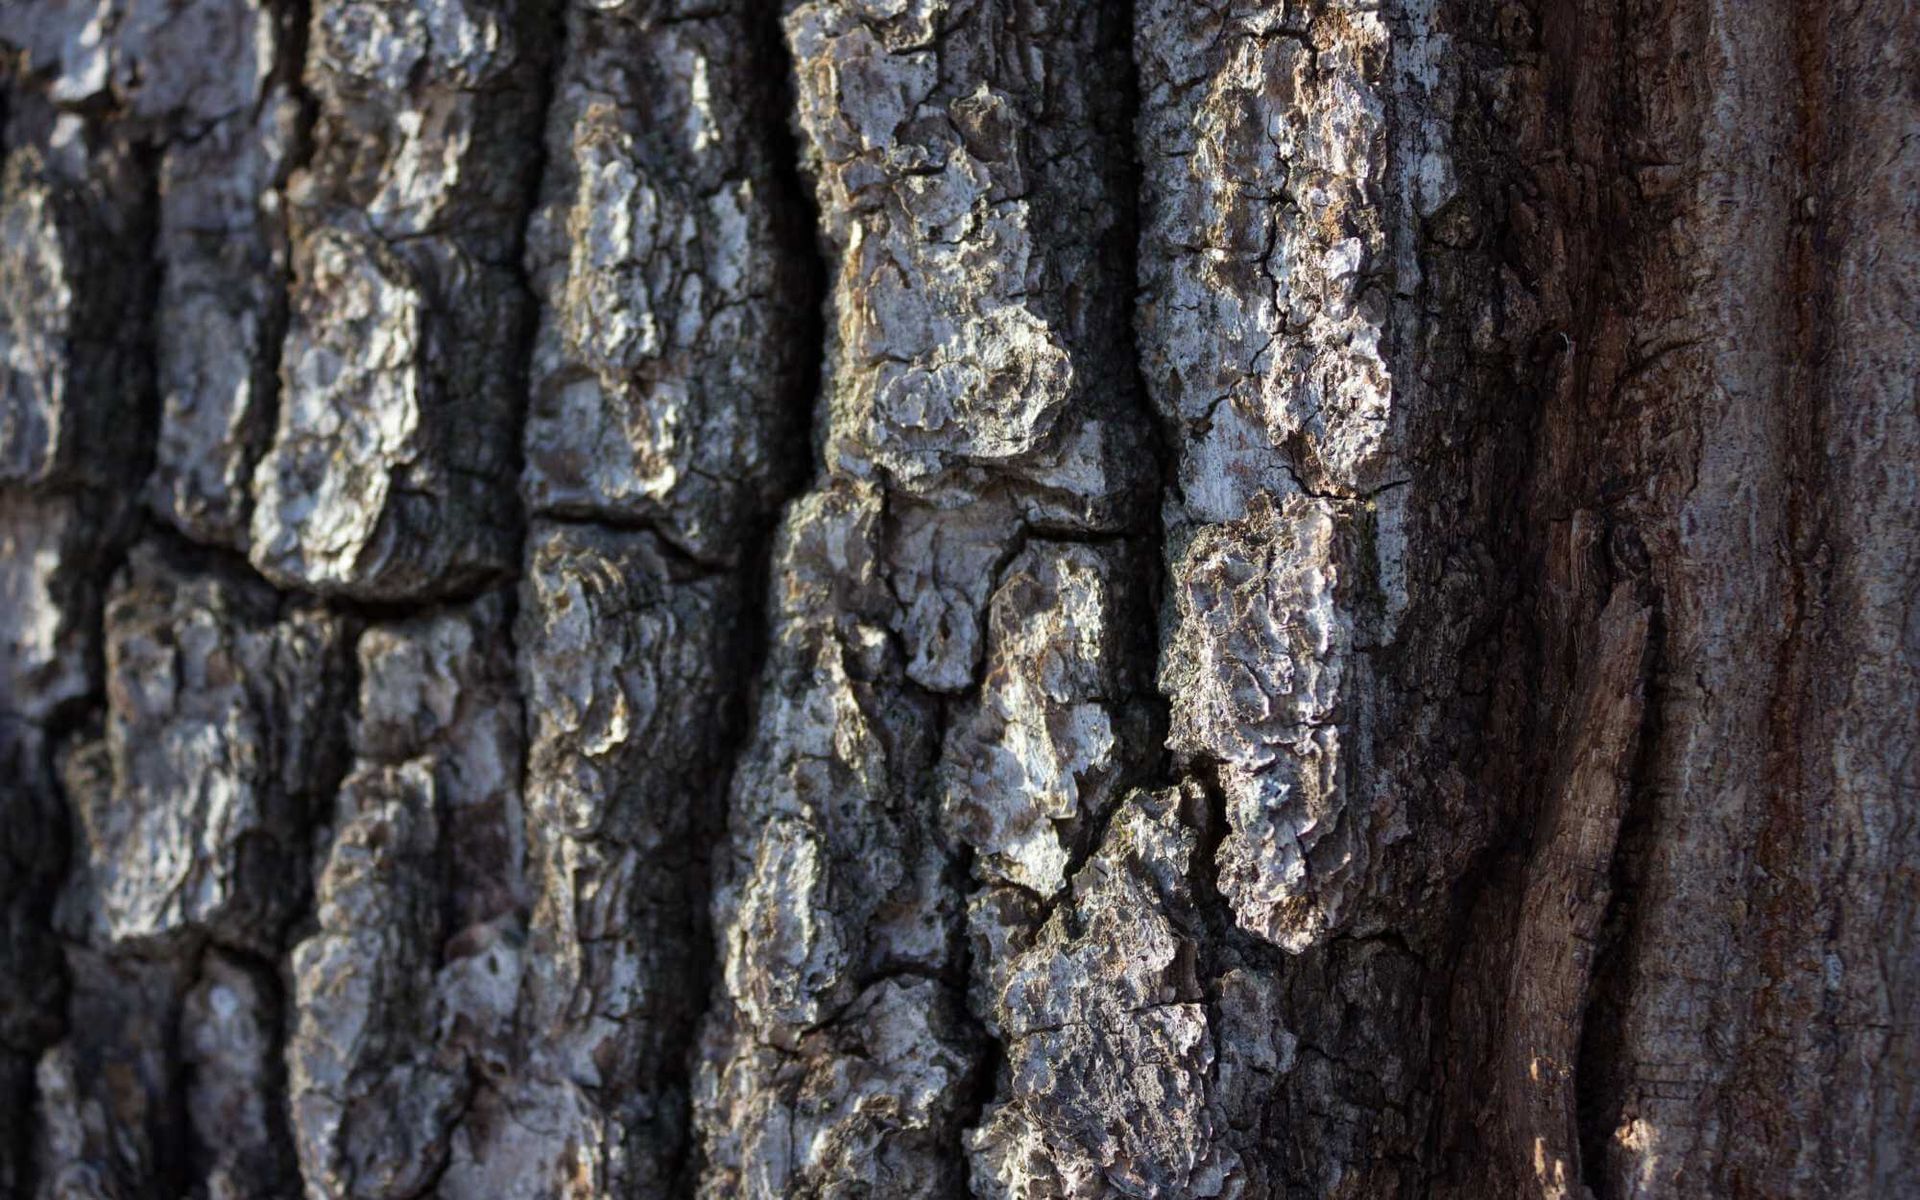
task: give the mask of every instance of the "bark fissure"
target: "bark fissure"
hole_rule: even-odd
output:
[[[795,281],[789,301],[796,311],[792,336],[805,348],[787,384],[787,431],[810,449],[798,466],[783,473],[778,507],[784,508],[814,471],[811,449],[814,401],[821,393],[826,361],[825,340],[828,266],[817,245],[818,222],[803,174],[800,152],[790,124],[794,110],[793,66],[771,4],[748,9],[754,65],[767,83],[763,116],[774,194],[778,254],[792,263]],[[751,729],[762,701],[757,690],[771,652],[771,612],[763,601],[771,594],[777,529],[771,521],[750,537],[740,589],[747,602],[740,632],[735,695],[741,718],[720,759],[725,765],[722,779],[728,791],[750,746]],[[694,1029],[710,1024],[719,983],[714,967],[717,955],[705,944],[699,970],[689,982],[698,998]],[[674,1168],[675,1195],[695,1196],[706,1162],[697,1138],[687,1137]],[[703,842],[708,866],[702,876],[702,899],[710,898],[715,880],[712,853],[724,843],[726,817],[724,811]],[[684,1070],[690,1089],[701,1068],[702,1047],[696,1038],[685,1049]]]
[[[1614,1200],[1613,1190],[1593,1166],[1603,1160],[1606,1140],[1621,1118],[1601,1084],[1618,1070],[1619,1022],[1627,1002],[1625,964],[1638,916],[1635,891],[1641,884],[1639,866],[1644,860],[1647,831],[1646,797],[1650,789],[1654,747],[1660,742],[1658,679],[1652,667],[1662,659],[1665,638],[1663,621],[1655,608],[1649,621],[1646,675],[1641,724],[1606,886],[1606,907],[1597,927],[1573,1079],[1573,1112],[1581,1165],[1580,1179],[1597,1200]]]

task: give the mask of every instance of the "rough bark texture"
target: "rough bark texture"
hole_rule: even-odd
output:
[[[1053,1197],[1920,1197],[1920,402],[1920,100],[1911,69],[1920,16],[1901,0],[10,0],[0,29],[0,1194],[53,1198]]]

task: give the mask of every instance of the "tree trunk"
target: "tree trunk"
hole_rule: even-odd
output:
[[[9,0],[0,11],[5,156],[0,243],[0,1193],[43,1198],[450,1197],[1920,1197],[1920,403],[1920,10],[1906,0]]]

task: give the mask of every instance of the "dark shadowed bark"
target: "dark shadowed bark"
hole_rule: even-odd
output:
[[[1920,338],[1920,11],[1888,0],[8,0],[0,31],[0,1194],[54,1198],[1131,1197],[1403,1198],[1920,1197]]]

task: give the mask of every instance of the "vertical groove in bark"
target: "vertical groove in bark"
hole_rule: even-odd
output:
[[[783,278],[785,331],[796,345],[782,378],[773,457],[777,480],[769,494],[778,496],[782,510],[816,474],[814,406],[826,379],[830,266],[820,241],[818,212],[804,171],[797,127],[796,78],[777,5],[765,2],[748,4],[742,13],[750,65],[759,78],[761,107],[754,121],[764,137],[766,198],[776,242],[774,254]],[[712,921],[712,899],[722,875],[733,781],[747,757],[762,698],[757,691],[771,655],[773,574],[780,520],[770,518],[751,530],[737,579],[742,602],[732,691],[739,716],[724,745],[724,789],[702,827],[699,907],[696,917],[700,971],[688,982],[697,1018],[683,1052],[691,1105],[705,1050],[700,1034],[711,1021],[720,990],[718,945]],[[675,1182],[675,1195],[696,1195],[705,1172],[705,1151],[691,1112]]]
[[[706,875],[754,641],[745,634],[769,517],[794,475],[795,379],[804,374],[806,273],[776,208],[782,196],[764,126],[775,117],[752,4],[708,5],[569,5],[548,126],[548,165],[526,255],[541,313],[533,348],[522,488],[533,515],[516,637],[530,719],[527,810],[532,911],[514,1066],[483,1099],[441,1190],[476,1195],[663,1193],[688,1188],[687,1050],[707,991]]]
[[[1617,584],[1580,645],[1581,666],[1560,726],[1555,764],[1547,782],[1528,861],[1505,1000],[1512,1027],[1503,1032],[1506,1056],[1496,1103],[1505,1113],[1509,1162],[1532,1164],[1535,1186],[1544,1198],[1563,1200],[1583,1194],[1574,1077],[1593,961],[1629,780],[1639,746],[1651,614],[1628,581]]]
[[[104,579],[125,549],[133,516],[125,485],[139,483],[152,449],[152,350],[149,338],[157,210],[153,154],[126,126],[85,110],[109,81],[47,44],[59,21],[30,4],[7,11],[0,37],[20,46],[6,66],[6,176],[0,186],[0,220],[8,250],[0,269],[0,584],[8,655],[0,680],[0,732],[8,774],[0,798],[6,810],[0,833],[0,902],[5,906],[4,984],[0,984],[0,1067],[10,1101],[0,1127],[0,1185],[18,1191],[47,1187],[49,1173],[36,1167],[43,1130],[30,1130],[38,1077],[77,1045],[59,1038],[69,1024],[68,967],[89,951],[65,945],[53,927],[69,824],[55,765],[65,749],[83,736],[101,701]],[[110,1050],[114,1043],[81,1026],[78,1049]],[[109,1130],[94,1130],[82,1157],[100,1160]]]

